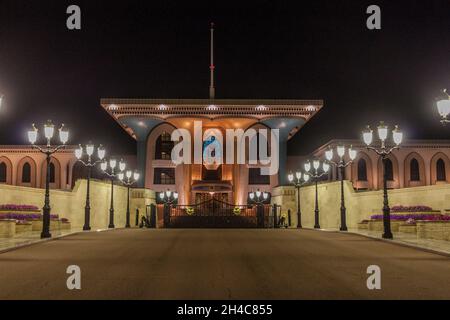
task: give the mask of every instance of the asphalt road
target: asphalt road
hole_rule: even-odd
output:
[[[39,244],[0,254],[0,299],[382,299],[450,299],[450,258],[443,256],[353,235],[307,230],[288,230],[198,229],[164,229],[158,230],[140,229],[95,232],[79,234]],[[67,277],[66,268],[70,265],[78,265],[81,269],[81,290],[68,290],[66,284]],[[381,269],[381,290],[368,290],[366,284],[368,276],[366,272],[369,265],[378,265]]]

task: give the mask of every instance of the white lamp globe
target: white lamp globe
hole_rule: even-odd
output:
[[[325,153],[325,156],[328,161],[331,161],[333,157],[333,151],[330,147]]]
[[[126,172],[126,176],[129,180],[130,179],[132,175],[132,171],[131,170],[127,170]]]
[[[329,171],[330,167],[330,166],[327,162],[323,162],[322,169],[323,167],[323,170],[325,173]]]
[[[134,172],[133,177],[135,181],[139,180],[140,174],[138,172]]]
[[[121,159],[119,163],[119,170],[122,171],[124,170],[126,166],[125,162]]]
[[[298,170],[295,174],[295,175],[298,180],[301,179],[302,173],[299,171]]]
[[[309,172],[311,168],[311,164],[308,160],[304,165],[305,171]]]
[[[393,131],[393,138],[394,142],[397,146],[401,144],[403,139],[403,134],[399,129],[397,125],[396,125]]]
[[[288,173],[288,178],[289,182],[292,182],[294,177],[294,176],[291,172],[289,175]]]
[[[101,145],[100,145],[97,150],[98,157],[101,161],[105,156],[105,148]]]
[[[92,144],[87,144],[86,147],[86,152],[89,157],[93,155],[94,151],[94,145]]]
[[[310,175],[308,174],[304,174],[303,176],[303,180],[306,182],[308,182],[310,178]]]
[[[381,141],[385,141],[387,139],[388,133],[388,127],[383,123],[385,122],[380,122],[379,126],[377,128],[378,132],[378,136]]]
[[[363,137],[364,143],[368,146],[372,143],[373,139],[373,130],[370,129],[370,126],[367,126],[366,130],[363,131]]]
[[[349,156],[352,161],[356,158],[357,154],[357,150],[353,149],[352,146],[350,146],[349,151]]]
[[[112,169],[114,169],[116,167],[117,163],[118,162],[114,159],[110,159],[109,164]]]
[[[253,200],[255,196],[254,192],[250,192],[249,195],[250,199]]]
[[[340,158],[342,158],[345,154],[345,146],[341,145],[339,146],[337,146],[337,153]]]
[[[62,124],[60,129],[59,130],[59,137],[62,144],[66,144],[68,140],[69,136],[69,132],[68,130],[64,128],[64,124]]]
[[[37,136],[38,130],[35,126],[36,125],[32,124],[32,129],[28,131],[28,137],[29,141],[31,144],[35,144],[36,140],[37,140]]]
[[[44,126],[44,134],[46,138],[47,139],[51,139],[53,137],[54,133],[54,126],[51,121],[52,120],[48,120],[46,124]]]
[[[83,153],[83,149],[81,145],[79,145],[79,148],[75,149],[75,155],[77,159],[80,159],[81,158]]]
[[[316,171],[320,166],[320,161],[318,160],[314,160],[313,163],[313,167]]]

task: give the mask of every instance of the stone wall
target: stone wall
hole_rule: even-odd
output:
[[[58,214],[60,218],[68,218],[71,223],[71,228],[81,228],[84,223],[84,210],[86,194],[86,180],[82,179],[77,181],[72,191],[54,190],[50,191],[51,214]],[[91,203],[91,226],[93,230],[98,229],[107,228],[109,221],[110,196],[111,184],[106,182],[91,180],[91,190],[90,195]],[[0,204],[24,204],[35,205],[42,209],[43,206],[45,189],[22,187],[2,184],[0,187]],[[130,222],[133,227],[135,223],[135,219],[136,209],[139,209],[140,215],[145,215],[145,206],[155,202],[155,195],[153,191],[146,189],[131,189],[130,196]],[[114,207],[115,211],[114,222],[116,227],[125,227],[126,217],[127,191],[125,186],[114,185]]]
[[[444,184],[442,185],[424,186],[418,187],[389,190],[389,198],[390,206],[399,205],[424,205],[429,206],[444,213],[449,208],[450,202],[450,184]],[[356,192],[350,181],[344,181],[344,185],[347,214],[347,224],[349,228],[356,228],[358,222],[365,219],[369,219],[372,214],[382,214],[383,198],[382,191],[372,191]],[[330,182],[318,184],[320,219],[320,224],[322,228],[338,228],[340,225],[340,182]],[[291,209],[292,225],[297,226],[297,197],[295,188],[292,186],[275,187],[272,193],[272,202],[282,206],[282,212],[286,212]],[[301,198],[302,225],[305,227],[314,227],[314,208],[315,190],[314,185],[302,187],[300,192]]]

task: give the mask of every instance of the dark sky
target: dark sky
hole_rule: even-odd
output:
[[[209,21],[216,23],[215,40],[217,98],[272,98],[325,99],[325,108],[297,134],[289,146],[289,154],[305,153],[333,138],[357,138],[364,125],[382,120],[400,124],[409,138],[449,138],[450,128],[441,128],[433,100],[441,88],[450,87],[450,0],[398,1],[297,1],[290,3],[282,1],[223,1],[220,6],[217,1],[161,1],[44,1],[0,0],[0,91],[6,95],[4,106],[0,113],[0,144],[26,144],[26,130],[32,122],[41,123],[49,117],[57,123],[64,121],[71,130],[71,143],[83,143],[90,139],[95,142],[107,144],[111,151],[123,153],[134,152],[135,142],[100,108],[99,101],[101,97],[172,98],[207,98],[209,81]],[[82,31],[66,30],[66,9],[69,4],[78,4],[82,10]],[[382,11],[382,30],[371,31],[366,28],[366,9],[369,4],[378,4]]]

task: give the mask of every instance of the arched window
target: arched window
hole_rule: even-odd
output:
[[[440,158],[440,159],[437,160],[436,165],[436,180],[439,181],[446,181],[446,173],[445,164],[444,160]]]
[[[410,180],[413,181],[420,181],[420,173],[419,164],[417,160],[418,159],[413,158],[410,162]]]
[[[1,164],[0,162],[0,183],[6,183],[7,181],[7,168],[6,163],[2,162]]]
[[[171,136],[168,132],[164,132],[157,138],[156,142],[155,151],[155,159],[170,160],[171,158],[171,152],[173,148],[174,144],[175,143],[171,140]]]
[[[49,166],[50,179],[49,180],[50,183],[55,183],[55,165],[52,163],[50,163]]]
[[[394,180],[393,169],[393,164],[391,160],[390,159],[386,159],[384,168],[386,175],[386,180],[388,181],[392,181]]]
[[[23,165],[22,170],[22,183],[31,183],[31,165],[27,162]]]
[[[367,181],[367,167],[366,160],[362,158],[358,160],[357,167],[357,171],[358,181]]]

